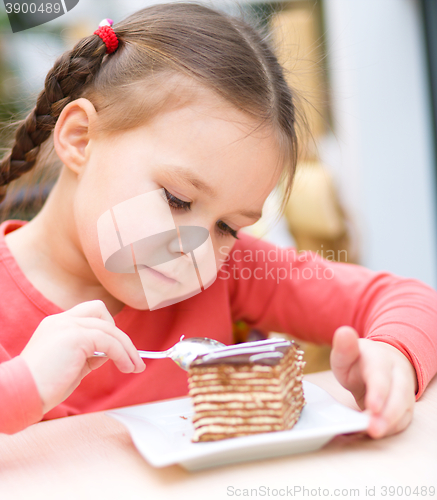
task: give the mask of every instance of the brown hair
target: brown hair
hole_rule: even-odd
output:
[[[173,102],[178,90],[176,85],[170,90],[174,75],[185,75],[214,91],[232,105],[254,117],[258,123],[271,125],[277,134],[280,146],[283,184],[285,188],[283,208],[290,193],[298,156],[296,129],[296,111],[294,97],[284,77],[284,71],[276,57],[267,33],[244,20],[193,2],[156,4],[143,9],[112,26],[120,43],[115,53],[107,55],[105,45],[101,38],[93,34],[81,39],[72,50],[68,50],[57,59],[45,80],[45,86],[38,96],[36,106],[18,126],[11,151],[0,161],[0,203],[5,197],[7,185],[34,167],[44,143],[49,137],[63,108],[71,101],[84,97],[90,100],[98,112],[101,129],[109,132],[136,127],[158,112],[166,104]]]

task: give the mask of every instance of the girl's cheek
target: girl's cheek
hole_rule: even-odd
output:
[[[236,242],[229,242],[223,243],[223,241],[218,241],[217,244],[217,250],[215,256],[217,264],[219,269],[222,265],[230,260],[230,254],[235,243]]]

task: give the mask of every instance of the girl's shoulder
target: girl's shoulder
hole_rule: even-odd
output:
[[[0,223],[0,261],[8,261],[15,260],[10,250],[6,241],[5,236],[25,225],[28,221],[24,220],[14,219],[10,219],[4,221]]]
[[[0,302],[1,334],[5,331],[7,322],[10,321],[10,328],[16,332],[23,326],[29,322],[37,326],[42,319],[47,315],[59,312],[55,305],[46,299],[33,285],[26,276],[11,251],[5,238],[9,234],[27,223],[27,221],[13,219],[4,221],[0,225],[0,297],[5,298]]]
[[[13,219],[9,219],[0,223],[0,256],[3,256],[8,253],[8,247],[6,243],[5,236],[28,223],[28,220]]]

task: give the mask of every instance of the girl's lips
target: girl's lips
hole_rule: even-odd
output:
[[[143,264],[138,264],[137,267],[138,270],[142,269],[146,269],[153,275],[158,278],[163,280],[168,283],[175,283],[178,281],[165,275],[160,272],[159,272],[152,268]]]

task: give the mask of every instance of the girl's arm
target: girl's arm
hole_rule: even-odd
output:
[[[25,361],[19,356],[0,363],[0,433],[12,434],[22,430],[28,426],[41,420],[43,416],[43,408],[41,399],[33,377]]]
[[[79,384],[86,375],[106,362],[111,358],[119,370],[125,373],[140,373],[145,369],[145,365],[128,335],[117,328],[113,319],[103,302],[98,299],[79,304],[64,312],[45,317],[41,322],[19,356],[0,364],[0,432],[13,433],[23,429],[28,425],[37,421],[65,400]],[[56,417],[68,415],[68,407],[56,408]],[[107,358],[93,357],[95,351],[106,352]]]
[[[252,326],[267,331],[286,332],[304,340],[333,345],[334,334],[340,327],[347,325],[356,331],[359,343],[354,343],[354,333],[337,332],[338,342],[334,342],[334,372],[341,383],[351,390],[358,401],[359,397],[347,384],[347,375],[354,365],[363,365],[363,356],[369,358],[375,357],[386,359],[388,365],[393,359],[397,370],[411,385],[409,365],[403,366],[403,358],[407,359],[414,368],[417,379],[416,400],[420,397],[428,383],[437,371],[437,292],[418,280],[404,278],[385,272],[375,272],[358,265],[339,263],[323,259],[313,252],[298,252],[294,249],[282,249],[242,233],[222,274],[229,280],[233,320],[242,319]],[[347,360],[341,352],[344,342],[349,345],[346,353],[355,351],[355,361],[352,355]],[[369,387],[373,382],[366,379],[361,366],[362,382]],[[367,368],[367,377],[372,371],[372,365]],[[337,354],[345,359],[340,362]],[[340,372],[338,366],[343,363]]]

